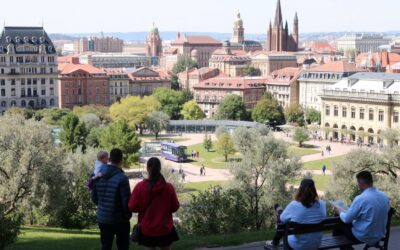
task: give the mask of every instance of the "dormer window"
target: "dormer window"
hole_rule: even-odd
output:
[[[18,36],[15,37],[15,42],[18,43],[20,43],[20,37]]]
[[[51,52],[52,52],[53,48],[52,46],[48,46],[48,51]]]
[[[34,35],[31,39],[33,43],[36,43],[37,41],[37,39]]]
[[[44,43],[45,39],[42,35],[39,39],[40,43]]]
[[[29,42],[29,39],[26,35],[24,38],[24,42],[27,43]]]
[[[6,42],[9,43],[11,42],[11,37],[9,36],[6,37]]]

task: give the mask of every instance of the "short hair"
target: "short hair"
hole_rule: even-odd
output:
[[[359,172],[356,176],[356,177],[358,181],[362,181],[364,183],[368,185],[372,185],[373,184],[373,180],[372,175],[369,171],[363,171]]]
[[[97,159],[102,159],[100,158],[107,157],[108,156],[108,152],[106,151],[100,150],[102,151],[99,151],[97,155]]]
[[[117,164],[121,163],[121,162],[123,158],[123,152],[118,148],[113,148],[110,152],[110,159],[111,163]]]
[[[295,200],[296,200],[301,203],[304,207],[308,208],[312,207],[312,205],[318,201],[318,196],[314,181],[311,179],[307,179],[307,178],[302,180],[300,186],[296,195],[295,196]]]

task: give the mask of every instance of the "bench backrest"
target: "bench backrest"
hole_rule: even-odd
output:
[[[328,231],[332,231],[336,229],[343,229],[344,225],[339,217],[329,217],[317,224],[302,224],[293,222],[289,222],[285,224],[278,224],[277,231],[283,232],[286,241],[288,235],[297,235],[302,234],[319,232]],[[387,245],[390,236],[390,232],[391,222],[392,218],[395,213],[395,210],[392,206],[389,210],[388,215],[385,238],[381,240],[383,240],[385,245]]]

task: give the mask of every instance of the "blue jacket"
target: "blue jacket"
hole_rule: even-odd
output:
[[[116,224],[128,222],[132,215],[128,208],[128,204],[131,193],[128,177],[124,173],[122,169],[113,165],[106,165],[101,168],[102,177],[96,180],[92,192],[92,200],[97,206],[97,220],[99,223],[110,224]]]

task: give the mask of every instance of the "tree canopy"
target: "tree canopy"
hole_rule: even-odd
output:
[[[180,114],[183,106],[188,100],[187,101],[187,96],[183,91],[179,91],[166,88],[158,88],[154,90],[153,95],[154,97],[161,105],[159,109],[165,113],[169,115],[172,120],[176,120],[180,118]]]
[[[232,94],[234,95],[229,95],[223,98],[220,103],[218,107],[217,115],[217,119],[222,120],[246,120],[247,118],[247,112],[241,96]]]
[[[73,113],[77,115],[80,118],[86,114],[90,114],[88,113],[95,114],[101,121],[105,121],[109,122],[110,120],[110,111],[108,106],[96,105],[86,105],[84,106],[75,106],[73,109]]]
[[[304,110],[299,105],[295,105],[293,104],[286,108],[284,112],[287,123],[288,122],[296,123],[300,126],[304,126],[305,122],[304,117]]]
[[[150,113],[147,120],[147,126],[150,131],[155,134],[157,140],[159,134],[162,130],[166,130],[168,128],[169,122],[170,121],[169,116],[165,113],[161,111],[154,111]]]
[[[146,122],[148,115],[155,110],[160,109],[160,103],[152,96],[146,96],[142,97],[134,96],[128,96],[123,98],[118,102],[114,103],[110,108],[110,114],[114,122],[119,119],[123,119],[127,121],[131,127],[137,127],[140,129],[140,133],[142,133],[142,129]]]
[[[312,108],[306,108],[305,111],[306,120],[308,124],[317,123],[315,124],[320,124],[321,122],[321,112],[316,109],[311,107]]]
[[[299,147],[302,147],[304,142],[309,140],[309,135],[307,130],[303,128],[296,128],[294,133],[293,136],[293,140],[299,143]]]
[[[172,88],[176,90],[182,88],[179,85],[177,74],[184,71],[188,68],[198,67],[197,63],[190,58],[189,57],[186,57],[179,59],[173,67],[172,71],[172,75],[171,79],[172,83]]]
[[[223,156],[224,156],[225,161],[228,161],[228,156],[234,154],[236,151],[233,141],[231,137],[228,133],[222,133],[224,134],[220,135],[217,141],[215,146],[216,152]]]
[[[140,141],[135,131],[124,119],[121,119],[116,121],[109,124],[103,131],[100,138],[100,143],[101,147],[110,151],[111,149],[116,148],[121,149],[124,155],[124,160],[123,165],[126,169],[130,167],[138,162],[140,145]]]
[[[279,104],[277,100],[273,97],[273,95],[268,92],[263,96],[263,98],[262,99],[258,101],[256,105],[252,111],[252,118],[253,120],[261,123],[272,122],[276,125],[283,124],[284,124],[284,116],[282,108]]]
[[[62,123],[62,130],[60,134],[60,139],[64,148],[69,151],[75,152],[76,148],[81,148],[82,152],[85,152],[86,146],[86,138],[89,132],[84,123],[80,121],[78,117],[72,113],[70,113],[64,117]]]
[[[181,114],[185,120],[200,120],[204,118],[205,116],[203,112],[200,107],[195,100],[190,100],[184,104],[182,110],[181,109]]]
[[[244,74],[247,76],[261,76],[261,70],[258,68],[256,68],[252,66],[249,64],[248,63],[244,69]]]

